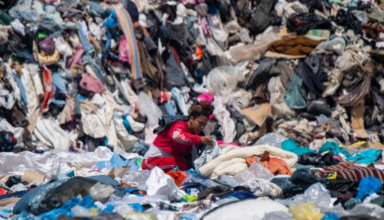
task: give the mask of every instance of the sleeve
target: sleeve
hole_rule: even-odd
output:
[[[168,135],[172,138],[171,139],[178,143],[186,145],[196,145],[201,143],[201,137],[197,135],[194,135],[190,133],[182,126],[175,126],[170,128]]]

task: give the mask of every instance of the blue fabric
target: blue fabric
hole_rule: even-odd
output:
[[[133,134],[133,132],[127,119],[126,120],[126,116],[125,116],[123,117],[122,118],[123,124],[126,129],[129,133],[129,134]]]
[[[232,196],[237,198],[241,200],[246,199],[258,198],[258,196],[257,196],[252,193],[248,191],[243,191],[239,192],[235,192],[229,193],[222,197],[225,198],[230,197]]]
[[[103,212],[113,212],[113,211],[115,208],[113,205],[109,204],[107,204],[105,209],[103,209]]]
[[[193,220],[197,214],[198,213],[183,213],[178,215],[177,214],[178,219],[185,220]]]
[[[134,191],[138,190],[138,188],[126,188],[123,190],[127,193],[130,193]]]
[[[54,85],[52,86],[53,90],[53,94],[54,94],[51,100],[51,103],[58,107],[65,107],[63,106],[67,103],[66,102],[65,100],[57,99],[55,96],[56,92],[57,94],[58,88]]]
[[[117,17],[114,11],[112,10],[110,10],[111,16],[106,19],[104,25],[104,27],[109,28],[111,28],[112,29],[117,27]]]
[[[104,80],[104,76],[106,75],[99,66],[89,55],[86,54],[82,56],[82,63],[85,65],[90,65],[90,66],[100,80],[105,84]]]
[[[60,208],[54,209],[38,216],[29,216],[27,212],[23,211],[20,215],[13,219],[20,220],[56,220],[62,214],[64,214],[68,216],[68,217],[72,217],[71,208],[72,208],[77,205],[81,206],[88,209],[93,208],[97,208],[91,196],[86,196],[82,201],[78,198],[74,197]]]
[[[26,96],[26,93],[24,85],[22,83],[20,78],[15,74],[13,74],[14,76],[14,78],[19,88],[21,96],[20,104],[23,106],[28,104]]]
[[[373,163],[372,164],[376,163],[377,160],[381,154],[381,151],[379,150],[373,149],[375,148],[371,148],[369,149],[364,151],[359,154],[355,155],[356,156],[351,156],[346,158],[346,161],[353,161],[361,163],[369,164]]]
[[[0,210],[0,216],[4,218],[8,218],[6,219],[10,218],[10,217],[12,213],[11,211],[5,210]]]
[[[169,91],[172,93],[172,99],[175,101],[179,111],[184,115],[188,115],[188,112],[183,112],[183,109],[181,103],[185,101],[183,100],[182,99],[182,93],[178,88],[174,87]]]
[[[83,30],[80,25],[76,25],[78,26],[78,34],[82,43],[83,47],[87,52],[89,54],[93,52],[94,52],[94,48],[93,45],[88,42],[87,37],[84,33]]]
[[[141,204],[137,203],[130,203],[132,204],[127,204],[130,206],[141,212],[145,211],[144,210],[143,206]]]
[[[174,109],[170,104],[166,102],[166,103],[163,104],[163,106],[164,106],[166,110],[168,115],[176,115],[175,107]]]
[[[319,150],[319,154],[320,154],[325,151],[333,152],[331,151],[333,151],[339,154],[340,154],[340,153],[345,155],[346,157],[350,156],[349,152],[346,151],[340,148],[338,144],[335,142],[326,142]]]
[[[290,152],[294,153],[299,156],[303,154],[311,152],[312,153],[316,153],[316,152],[310,149],[305,147],[301,147],[296,144],[293,140],[289,139],[287,139],[281,143],[282,149]]]
[[[201,175],[199,172],[195,170],[190,169],[185,172],[192,174]]]
[[[79,94],[78,97],[78,99],[82,100],[86,100],[87,99],[83,96]]]
[[[379,179],[375,177],[368,177],[361,179],[359,183],[359,189],[356,199],[360,200],[365,196],[366,196],[370,195],[374,193],[381,187],[381,183]]]
[[[20,198],[27,194],[29,192],[33,190],[22,190],[24,191],[19,191],[14,193],[6,194],[0,196],[0,200],[3,199],[9,198],[13,197]]]
[[[340,218],[338,217],[339,216],[333,213],[328,213],[326,214],[325,214],[321,220],[340,220]]]
[[[54,85],[63,93],[68,93],[67,87],[68,81],[62,77],[57,73],[55,73],[57,72],[53,73],[52,77],[52,81],[53,85]]]
[[[130,160],[121,156],[118,154],[114,154],[109,161],[111,166],[114,167],[120,168],[126,166],[130,166],[132,167],[128,170],[131,171],[135,171],[139,169],[139,167],[135,162],[134,160]],[[106,168],[106,161],[100,161],[95,165],[103,169],[104,168]]]

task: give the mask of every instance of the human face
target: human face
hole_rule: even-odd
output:
[[[200,116],[195,118],[192,116],[191,116],[188,122],[189,131],[193,134],[197,134],[201,132],[204,128],[206,125],[208,121],[208,118],[204,116]]]

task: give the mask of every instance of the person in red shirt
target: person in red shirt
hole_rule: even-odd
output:
[[[188,121],[180,121],[175,123],[169,128],[159,133],[145,155],[142,164],[142,170],[150,170],[157,166],[165,172],[168,172],[178,166],[181,171],[184,171],[191,168],[187,163],[184,157],[187,157],[191,155],[191,150],[193,145],[198,145],[203,144],[212,145],[212,138],[209,136],[202,136],[196,135],[202,132],[208,121],[213,108],[210,103],[204,101],[197,105],[193,106],[191,112],[190,112]]]

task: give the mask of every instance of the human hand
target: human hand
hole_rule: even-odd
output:
[[[211,146],[213,145],[213,140],[211,136],[205,136],[201,137],[201,143],[204,144]]]

